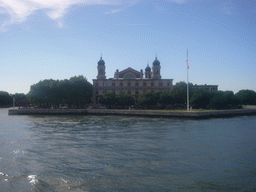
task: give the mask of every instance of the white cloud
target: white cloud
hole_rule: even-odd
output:
[[[5,29],[5,27],[14,23],[20,23],[26,20],[28,16],[29,16],[35,12],[35,11],[43,9],[46,10],[47,15],[52,19],[56,20],[60,20],[65,14],[67,10],[70,6],[78,4],[81,5],[93,5],[102,4],[100,5],[116,4],[120,3],[120,1],[114,0],[0,0],[0,14],[5,14],[9,15],[10,19],[1,24],[0,30],[1,29]],[[60,22],[59,21],[59,26],[63,26],[64,25]]]
[[[4,14],[9,15],[10,19],[0,24],[0,30],[6,30],[6,27],[11,24],[24,22],[27,18],[29,16],[38,10],[45,10],[46,14],[52,19],[58,21],[59,28],[64,26],[61,20],[67,11],[70,6],[75,5],[80,5],[84,6],[89,5],[128,5],[128,7],[132,6],[143,0],[0,0],[0,14]],[[184,3],[189,0],[166,0],[166,2],[170,2],[179,3],[179,4]],[[121,11],[124,9],[112,9],[109,13],[116,13]],[[160,0],[155,0],[158,1]]]
[[[112,9],[111,11],[106,13],[107,14],[112,14],[117,13],[123,11],[120,9]]]

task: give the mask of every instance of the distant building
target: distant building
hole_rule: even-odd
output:
[[[152,70],[148,64],[145,70],[145,74],[142,69],[138,71],[129,67],[121,71],[117,69],[115,73],[113,78],[106,79],[105,72],[106,68],[104,60],[103,61],[102,56],[98,62],[98,72],[97,79],[93,79],[93,105],[95,106],[99,104],[99,97],[107,92],[113,92],[118,95],[121,92],[127,93],[133,95],[137,101],[140,93],[145,92],[165,91],[169,91],[173,84],[173,79],[161,79],[160,69],[161,69],[160,63],[156,56],[156,58],[152,64]]]
[[[207,84],[203,85],[198,85],[196,84],[192,86],[192,90],[205,89],[203,90],[210,91],[217,91],[218,89],[218,85],[205,85]]]

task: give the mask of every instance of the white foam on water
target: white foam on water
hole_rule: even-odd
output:
[[[29,183],[32,185],[36,184],[37,182],[38,184],[38,180],[35,178],[38,176],[34,175],[29,175],[28,178],[29,181],[30,179]]]
[[[15,154],[21,153],[24,154],[24,151],[22,150],[16,150],[12,152]]]
[[[0,175],[7,176],[8,178],[8,174],[6,174],[2,172],[0,172]]]
[[[70,189],[70,188],[67,183],[69,183],[67,181],[62,178],[60,179],[66,184],[68,189]]]

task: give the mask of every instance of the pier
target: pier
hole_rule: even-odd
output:
[[[164,111],[158,110],[127,110],[105,109],[9,109],[8,115],[12,115],[121,115],[136,116],[159,117],[176,117],[195,118],[199,118],[222,117],[228,116],[251,115],[255,115],[256,113],[256,108],[246,108],[244,109],[223,110],[201,111],[168,111],[162,110]]]

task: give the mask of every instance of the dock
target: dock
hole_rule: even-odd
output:
[[[220,117],[233,116],[252,115],[256,115],[256,108],[248,108],[244,109],[221,110],[201,111],[180,111],[152,110],[128,110],[106,109],[9,109],[8,115],[12,115],[117,115],[136,116],[159,117],[174,117],[197,118],[203,118]]]

